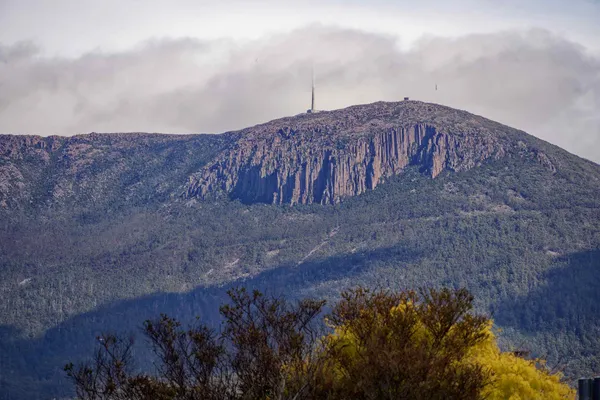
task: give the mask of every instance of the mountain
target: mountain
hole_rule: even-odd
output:
[[[398,288],[425,286],[467,286],[476,296],[480,309],[493,315],[505,346],[523,348],[561,365],[572,378],[599,369],[600,297],[595,277],[600,268],[600,166],[522,132],[476,115],[435,104],[407,101],[353,106],[345,109],[284,118],[242,130],[218,135],[169,135],[134,133],[80,135],[72,137],[0,136],[0,296],[0,388],[0,398],[46,398],[68,394],[60,366],[91,355],[94,336],[102,331],[136,332],[143,320],[163,312],[190,321],[196,314],[216,323],[218,306],[229,286],[242,285],[294,297],[313,296],[332,298],[340,288],[360,284]]]
[[[373,189],[383,180],[399,173],[408,165],[417,165],[434,178],[444,170],[459,171],[469,169],[487,159],[502,157],[505,153],[506,134],[483,119],[447,108],[418,102],[392,103],[380,103],[364,106],[356,106],[337,111],[315,114],[308,114],[276,121],[241,131],[237,140],[208,165],[190,178],[186,195],[204,198],[218,190],[249,203],[260,202],[283,204],[339,203],[344,197],[358,195]]]

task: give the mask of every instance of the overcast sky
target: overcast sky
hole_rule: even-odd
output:
[[[302,112],[309,106],[311,71],[313,64],[317,75],[317,108],[330,109],[381,100],[394,101],[406,96],[464,109],[527,131],[593,161],[600,162],[600,2],[596,0],[512,0],[406,1],[374,0],[236,1],[170,0],[0,0],[0,133],[54,134],[67,135],[91,132],[138,131],[192,133],[219,133]]]

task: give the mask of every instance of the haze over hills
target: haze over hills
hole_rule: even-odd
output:
[[[393,287],[466,286],[475,294],[480,308],[491,313],[502,329],[505,346],[524,347],[555,362],[566,362],[565,371],[572,376],[598,369],[600,314],[595,276],[600,267],[600,166],[527,134],[476,115],[435,104],[409,101],[352,106],[346,109],[294,116],[223,135],[93,134],[70,137],[0,136],[0,297],[0,343],[1,355],[0,384],[10,388],[0,398],[34,398],[42,393],[63,394],[60,368],[65,362],[89,355],[94,335],[103,330],[128,331],[162,311],[188,320],[198,313],[212,319],[228,285],[242,284],[298,297],[309,295],[330,296],[341,288],[361,284]]]

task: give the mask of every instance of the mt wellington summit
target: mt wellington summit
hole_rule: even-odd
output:
[[[151,317],[157,308],[184,320],[202,314],[215,323],[216,308],[228,288],[240,285],[276,292],[333,296],[340,285],[357,284],[408,288],[428,284],[465,286],[478,296],[480,309],[493,313],[495,322],[507,332],[503,339],[515,344],[531,336],[530,349],[557,361],[567,353],[549,340],[566,343],[571,359],[567,374],[587,373],[593,365],[588,346],[579,345],[581,338],[595,342],[594,276],[599,267],[597,252],[587,244],[600,232],[600,166],[520,131],[473,114],[441,105],[409,100],[358,105],[338,110],[306,113],[219,135],[172,135],[137,133],[94,133],[69,137],[4,135],[0,137],[0,249],[4,263],[0,321],[4,327],[4,368],[0,377],[13,393],[66,392],[63,384],[44,384],[39,375],[60,377],[60,360],[90,352],[94,334],[99,328],[135,329],[138,320]],[[40,373],[19,363],[23,350],[39,360]],[[567,307],[578,310],[583,319],[559,311]],[[22,392],[20,376],[35,382]],[[543,328],[532,316],[543,315]],[[590,296],[572,296],[575,290]]]
[[[555,173],[555,167],[538,145],[523,133],[471,114],[439,105],[412,101],[404,101],[397,103],[378,103],[356,106],[341,110],[304,115],[273,121],[235,133],[236,142],[226,148],[211,162],[191,177],[187,186],[186,196],[203,198],[218,193],[223,193],[246,202],[321,204],[337,203],[345,197],[358,195],[374,188],[386,178],[400,173],[406,166],[415,166],[434,179],[443,171],[464,171],[479,165],[486,160],[514,156],[536,160]]]

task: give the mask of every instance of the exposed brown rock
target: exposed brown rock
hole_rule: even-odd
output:
[[[221,192],[247,202],[260,202],[284,204],[337,203],[344,197],[358,195],[374,188],[386,178],[399,173],[408,165],[416,165],[435,179],[443,170],[459,171],[469,169],[489,158],[499,158],[505,154],[503,135],[484,126],[471,114],[436,105],[418,102],[378,103],[329,112],[283,119],[241,131],[237,142],[200,171],[189,178],[185,196],[205,198]]]
[[[340,202],[343,198],[364,193],[409,166],[415,166],[433,178],[443,172],[468,170],[487,160],[505,157],[524,157],[538,163],[552,173],[557,173],[559,167],[551,147],[522,132],[469,113],[443,106],[414,101],[395,103],[381,102],[332,111],[297,115],[223,135],[168,135],[137,133],[89,134],[70,137],[52,137],[0,135],[0,209],[61,205],[66,207],[156,201],[180,196],[182,185],[184,198],[196,200],[224,196],[250,203],[259,202],[281,204],[330,204]]]

